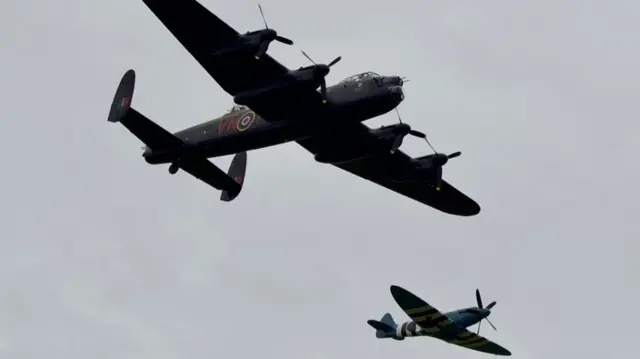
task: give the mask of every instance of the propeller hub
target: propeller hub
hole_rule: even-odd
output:
[[[411,127],[407,124],[403,123],[399,123],[398,125],[397,123],[393,129],[394,134],[399,135],[405,136],[406,135],[411,131]]]
[[[314,69],[314,74],[318,77],[325,77],[330,71],[330,69],[328,65],[324,64],[318,64]]]
[[[264,29],[263,32],[263,38],[267,40],[272,41],[277,37],[277,33],[275,30],[271,29]]]
[[[435,154],[432,161],[435,166],[443,166],[447,163],[449,159],[447,155],[439,153],[438,153],[436,154]]]

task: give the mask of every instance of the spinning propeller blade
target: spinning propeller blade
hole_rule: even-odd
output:
[[[330,63],[327,65],[330,67],[334,65],[341,60],[341,56],[339,56],[336,58]]]
[[[488,318],[485,318],[485,319],[492,327],[496,332],[497,330],[495,326],[494,326]]]
[[[477,304],[478,308],[483,309],[483,306],[480,294],[479,289],[476,289],[476,296]]]
[[[314,66],[313,71],[313,76],[317,81],[319,77],[320,83],[322,99],[322,102],[325,103],[327,102],[326,95],[326,81],[325,77],[327,76],[330,71],[330,68],[341,60],[341,56],[338,56],[327,65],[314,63],[316,62],[308,55],[302,50],[301,51],[302,53],[308,60],[312,62]]]
[[[268,49],[269,43],[274,40],[287,45],[293,45],[293,41],[289,39],[279,35],[274,31],[276,30],[272,30],[272,35],[268,38],[262,41],[260,45],[258,50],[255,55],[255,58],[258,59],[265,54]],[[265,26],[265,29],[269,30],[269,29],[264,13],[260,4],[258,4],[259,10]]]
[[[397,135],[399,136],[396,136],[393,143],[392,142],[391,151],[390,149],[391,154],[394,154],[401,145],[403,141],[403,137],[405,136]]]
[[[420,138],[426,139],[426,134],[423,133],[419,131],[415,130],[411,130],[409,133],[409,134],[414,136]]]
[[[390,151],[392,154],[395,153],[402,143],[405,135],[411,135],[420,138],[426,138],[425,134],[421,132],[416,130],[412,130],[409,125],[403,123],[397,107],[394,109],[397,115],[399,123],[403,125],[402,130],[397,133],[393,143]]]
[[[491,302],[487,307],[483,308],[482,300],[480,294],[479,289],[476,289],[476,296],[477,304],[479,309],[484,309],[489,311],[498,303],[495,301]],[[486,320],[489,323],[493,329],[497,331],[496,327],[493,325],[487,317],[486,317],[482,319]],[[477,334],[479,334],[482,321],[481,319],[478,325]],[[452,154],[453,155],[456,153]]]
[[[435,174],[434,174],[436,182],[434,186],[439,191],[442,181],[442,167],[447,163],[449,159],[455,158],[461,155],[460,151],[455,152],[448,155],[437,152],[428,139],[425,133],[415,130],[410,129],[410,127],[402,122],[397,106],[395,109],[399,123],[405,125],[407,129],[406,131],[402,131],[397,134],[398,137],[403,137],[407,135],[411,135],[425,140],[434,153],[433,155],[427,156],[430,160],[430,165],[434,167]],[[396,138],[393,143],[391,150],[392,154],[396,152],[402,141]],[[482,304],[478,290],[476,293],[476,298],[478,302],[478,307],[482,309]]]

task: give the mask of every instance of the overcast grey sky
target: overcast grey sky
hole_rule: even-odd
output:
[[[141,158],[140,142],[122,127],[105,121],[119,79],[129,67],[138,72],[134,106],[171,131],[216,117],[232,105],[232,101],[139,0],[3,0],[0,6],[0,129],[3,158],[0,257],[0,357],[17,359],[322,358],[479,358],[488,356],[423,337],[402,342],[377,340],[365,321],[391,311],[397,321],[408,320],[388,293],[390,284],[402,285],[443,311],[474,305],[474,290],[479,287],[485,301],[498,300],[491,318],[498,332],[483,324],[482,334],[511,350],[516,358],[632,358],[637,351],[639,286],[637,197],[640,76],[639,7],[632,1],[501,1],[263,0],[262,4],[270,26],[297,42],[297,48],[274,44],[269,53],[290,68],[308,64],[299,47],[321,63],[343,55],[328,77],[328,83],[365,70],[410,77],[400,109],[404,121],[428,133],[436,148],[445,152],[461,150],[464,155],[445,166],[444,177],[481,204],[483,212],[472,218],[451,217],[332,167],[313,162],[313,156],[294,143],[249,153],[248,175],[242,195],[230,204],[219,202],[219,193],[184,173],[170,177],[165,166],[148,166]],[[242,33],[263,26],[254,0],[200,0]],[[414,156],[430,152],[420,140],[407,139],[403,148]],[[369,122],[370,127],[397,121],[391,113]],[[213,160],[226,169],[230,158]]]

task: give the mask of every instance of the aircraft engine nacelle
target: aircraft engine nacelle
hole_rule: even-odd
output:
[[[318,65],[314,65],[300,68],[296,70],[292,70],[288,72],[288,76],[292,77],[298,81],[304,81],[315,82],[319,83],[323,77],[324,77],[328,74],[330,70],[328,66],[323,64]]]
[[[219,50],[212,55],[219,56],[235,52],[248,50],[255,51],[254,56],[257,60],[266,53],[270,45],[274,40],[288,45],[292,45],[293,41],[278,35],[276,31],[272,29],[266,28],[266,29],[249,32],[238,35],[238,41],[236,45]]]
[[[293,44],[292,40],[279,36],[275,30],[266,28],[268,29],[259,30],[240,35],[243,45],[253,48],[257,47],[257,51],[254,56],[257,60],[266,53],[271,42],[276,41],[289,45]]]

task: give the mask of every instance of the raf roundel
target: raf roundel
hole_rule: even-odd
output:
[[[246,130],[252,126],[252,125],[255,121],[255,113],[251,111],[245,114],[238,120],[237,125],[237,130],[241,132]]]

